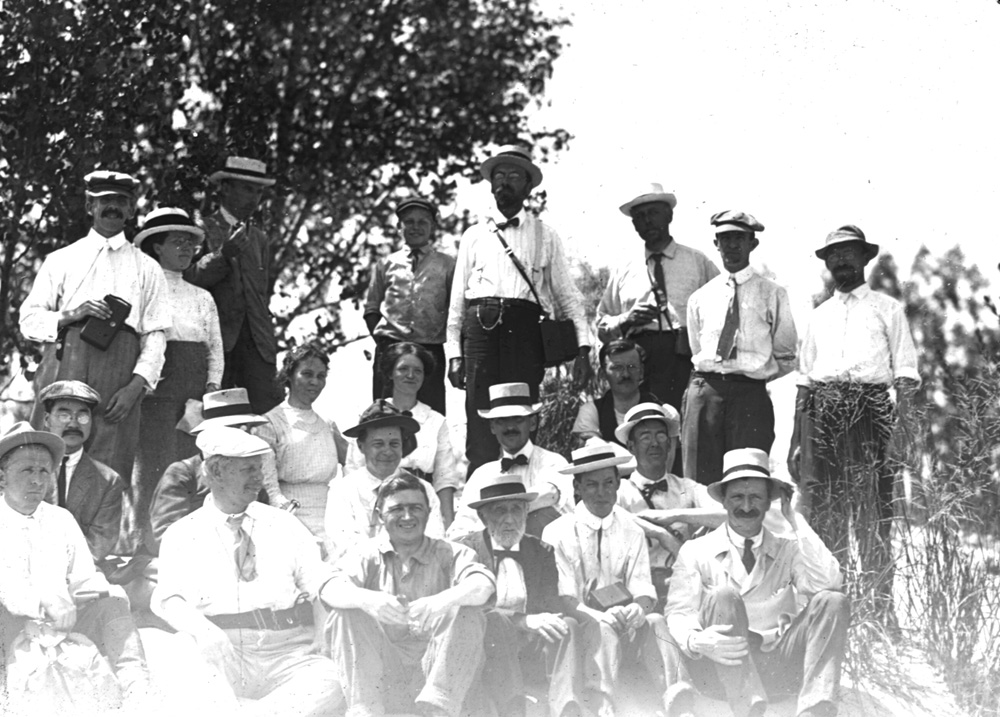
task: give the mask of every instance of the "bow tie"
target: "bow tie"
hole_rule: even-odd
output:
[[[507,228],[517,228],[520,224],[520,218],[516,216],[505,222],[501,222],[496,224],[497,229],[502,231]]]
[[[528,458],[523,453],[512,458],[505,457],[501,459],[501,471],[506,472],[515,466],[528,466]]]
[[[650,496],[655,493],[661,491],[668,491],[670,486],[668,480],[664,479],[660,479],[660,480],[653,482],[640,489],[641,493],[646,496]]]
[[[510,558],[520,563],[521,561],[521,552],[501,549],[494,549],[493,552],[495,564],[499,566],[500,562],[505,558]]]

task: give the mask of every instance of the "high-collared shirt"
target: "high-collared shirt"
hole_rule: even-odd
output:
[[[140,338],[140,352],[133,371],[154,388],[158,382],[164,361],[165,332],[172,327],[166,282],[160,267],[153,259],[130,244],[122,232],[107,239],[92,229],[85,237],[48,255],[35,278],[31,290],[20,308],[20,330],[27,339],[40,342],[53,342],[57,339],[59,315],[64,310],[74,308],[88,300],[103,300],[107,294],[114,295],[130,303],[132,307],[125,323],[138,333]]]
[[[169,597],[180,596],[205,615],[232,614],[267,608],[278,610],[292,607],[302,593],[313,599],[333,574],[333,568],[321,560],[318,548],[311,534],[292,514],[254,501],[247,507],[242,525],[255,546],[257,578],[246,582],[239,578],[235,566],[232,530],[227,525],[228,514],[220,511],[210,494],[201,508],[179,520],[168,528],[161,543],[159,562],[159,583],[150,601],[155,613]]]
[[[807,385],[815,381],[875,383],[887,385],[902,377],[920,382],[914,345],[902,304],[888,295],[874,291],[865,283],[850,292],[839,292],[812,311],[800,354],[800,384]]]
[[[383,481],[369,472],[367,467],[363,467],[330,482],[325,518],[326,536],[330,558],[332,562],[347,552],[358,542],[381,533],[381,522],[376,510],[376,495]],[[427,484],[427,493],[430,510],[425,532],[431,538],[443,538],[445,533],[439,498],[436,492]]]
[[[43,598],[50,600],[57,596],[69,601],[77,593],[85,591],[108,591],[110,588],[103,574],[96,570],[92,556],[82,532],[72,515],[67,510],[42,502],[30,517],[17,512],[0,495],[0,587],[0,603],[12,614],[35,618],[43,617],[41,603]]]
[[[518,455],[525,455],[528,460],[527,465],[514,465],[506,473],[520,476],[527,492],[537,491],[546,483],[551,483],[559,490],[560,496],[555,508],[560,514],[568,514],[573,508],[573,490],[572,477],[557,472],[569,464],[561,455],[536,446],[530,441],[515,455],[509,454],[506,450],[502,450],[502,458],[514,458]],[[470,508],[468,504],[478,500],[483,482],[502,473],[501,460],[487,462],[475,470],[468,480],[463,490],[461,502],[456,511],[455,518],[448,532],[449,537],[456,538],[483,530],[484,527],[475,509]]]
[[[645,596],[655,600],[656,593],[651,581],[649,556],[644,533],[621,507],[616,505],[608,516],[602,519],[592,514],[581,500],[571,514],[560,517],[545,528],[541,539],[554,547],[559,577],[559,594],[584,601],[589,586],[596,588],[607,587],[621,580],[634,599]],[[598,552],[598,533],[600,529],[600,556]]]
[[[693,294],[688,305],[688,326],[694,366],[697,371],[720,373],[739,373],[755,379],[772,379],[780,377],[794,370],[796,365],[797,334],[786,290],[749,266],[734,274],[720,275]],[[739,325],[736,335],[735,344],[737,352],[735,358],[717,361],[716,353],[733,290],[729,280],[735,278],[739,300]]]
[[[223,347],[218,313],[214,300],[209,292],[185,281],[181,272],[163,270],[168,290],[168,298],[173,325],[166,332],[167,341],[184,341],[205,344],[207,356],[207,383],[221,385],[224,367]]]
[[[435,247],[428,245],[417,249],[419,256],[415,271],[412,262],[410,246],[392,253],[376,264],[367,292],[364,310],[364,314],[379,313],[381,318],[374,331],[375,335],[424,344],[443,344],[446,339],[446,330],[450,297],[455,268],[455,258]]]
[[[732,539],[727,523],[704,536],[687,542],[682,546],[673,570],[665,613],[670,633],[685,650],[691,633],[703,629],[699,617],[702,603],[708,593],[717,587],[729,585],[739,590],[746,606],[751,630],[763,636],[765,650],[772,646],[813,594],[822,590],[839,589],[842,584],[842,573],[837,560],[800,515],[797,520],[798,531],[787,536],[776,536],[764,527],[755,554],[757,559],[749,578],[742,563],[742,539],[738,548]]]
[[[463,235],[460,241],[448,316],[446,352],[449,359],[461,357],[461,335],[467,301],[475,298],[498,297],[536,301],[528,284],[504,250],[497,235],[496,225],[505,220],[491,218],[469,228]],[[509,247],[525,267],[539,295],[543,309],[550,317],[571,319],[575,324],[579,346],[592,346],[581,295],[569,273],[562,242],[557,233],[547,225],[522,209],[516,216],[520,225],[500,230]]]
[[[629,327],[625,333],[630,335],[647,331],[667,330],[687,326],[687,307],[690,296],[698,289],[720,273],[717,267],[700,251],[672,241],[662,252],[663,258],[659,260],[663,268],[667,294],[668,312],[662,312],[658,320],[654,320],[645,325]],[[651,253],[647,248],[642,263],[636,259],[614,269],[597,310],[598,337],[604,342],[623,337],[622,325],[628,313],[635,304],[643,302],[657,303],[655,294]]]
[[[64,455],[64,459],[66,467],[66,484],[67,492],[72,480],[72,479],[77,467],[79,464],[84,452],[82,448],[72,453],[67,453]]]

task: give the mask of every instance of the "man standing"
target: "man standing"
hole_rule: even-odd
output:
[[[94,223],[87,236],[47,256],[20,310],[20,329],[25,338],[44,343],[42,360],[35,381],[36,396],[53,381],[69,379],[85,382],[103,398],[95,408],[90,455],[130,482],[139,433],[139,404],[144,393],[156,387],[162,369],[166,343],[165,332],[171,325],[167,289],[161,268],[153,259],[131,245],[124,233],[125,223],[135,215],[137,180],[126,174],[110,171],[96,171],[86,175],[86,208]],[[37,399],[31,424],[42,427],[44,409]],[[100,340],[110,336],[109,344]]]
[[[373,401],[385,397],[382,375],[382,358],[389,345],[403,341],[416,343],[428,350],[434,358],[435,371],[426,377],[417,398],[444,416],[445,412],[445,355],[444,348],[450,293],[454,276],[455,259],[433,245],[437,226],[437,210],[434,204],[420,197],[411,197],[398,204],[396,215],[401,226],[406,248],[395,252],[378,262],[373,272],[366,296],[364,318],[376,345],[373,361]]]
[[[276,180],[266,175],[266,166],[262,161],[230,155],[224,168],[213,173],[208,180],[219,186],[220,210],[205,218],[205,238],[204,253],[184,274],[188,281],[211,292],[217,305],[225,354],[225,366],[222,388],[245,387],[249,393],[254,412],[262,415],[282,401],[283,393],[276,381],[276,340],[269,305],[272,281],[268,240],[262,229],[253,224],[253,216],[260,203],[265,188],[274,185]]]
[[[753,447],[769,452],[774,440],[774,411],[765,383],[795,370],[797,336],[786,290],[750,267],[749,255],[760,244],[755,234],[765,229],[754,217],[743,212],[725,211],[710,218],[716,233],[715,241],[727,274],[717,277],[693,295],[688,304],[688,323],[695,370],[684,397],[682,438],[684,475],[704,485],[720,476],[723,453],[736,448]]]
[[[93,410],[100,402],[100,395],[84,382],[70,380],[55,382],[44,388],[37,398],[44,407],[44,427],[64,440],[66,452],[57,469],[55,503],[70,512],[76,520],[85,537],[95,563],[99,566],[113,550],[118,538],[121,520],[124,483],[118,474],[86,453],[83,447],[91,434]]]
[[[915,350],[902,304],[890,297],[870,289],[865,282],[864,269],[878,253],[878,246],[867,241],[863,232],[850,224],[830,233],[816,255],[824,261],[836,285],[835,295],[813,310],[802,346],[794,429],[789,455],[789,470],[799,483],[802,496],[801,510],[815,523],[817,532],[837,555],[845,559],[850,538],[848,526],[849,510],[876,510],[853,519],[865,571],[880,578],[884,601],[891,603],[891,536],[894,473],[886,456],[897,411],[904,429],[909,427],[909,399],[920,383]],[[895,387],[895,409],[888,388]],[[877,521],[877,536],[871,532],[871,522]]]
[[[646,389],[662,401],[680,409],[682,396],[692,369],[687,334],[687,305],[690,295],[720,273],[713,263],[701,252],[675,242],[669,231],[677,198],[664,190],[659,183],[652,183],[646,190],[620,207],[620,211],[631,219],[634,228],[645,244],[643,261],[636,259],[613,271],[597,311],[599,337],[604,344],[614,339],[629,338],[642,347],[646,355],[644,360]]]
[[[850,616],[850,602],[841,591],[842,575],[836,559],[790,505],[791,486],[770,477],[767,454],[757,449],[736,449],[725,454],[723,478],[707,487],[710,496],[724,506],[728,521],[709,534],[685,543],[675,564],[665,614],[669,633],[661,634],[670,689],[665,704],[668,717],[692,713],[694,690],[727,699],[736,717],[765,715],[768,695],[798,692],[798,717],[831,717],[836,714],[837,693]],[[774,498],[780,498],[784,516],[793,529],[791,535],[779,537],[763,527],[764,517]]]
[[[500,447],[478,410],[487,408],[490,385],[520,381],[528,385],[533,400],[537,401],[546,364],[539,320],[542,315],[573,320],[580,352],[572,365],[575,385],[583,385],[592,374],[589,361],[590,339],[581,296],[568,271],[562,241],[554,230],[526,211],[524,204],[531,191],[542,183],[542,173],[525,146],[504,146],[480,166],[480,173],[490,184],[500,217],[491,217],[467,230],[460,241],[449,311],[446,350],[449,357],[449,379],[455,387],[466,391],[467,449],[470,476],[481,464],[495,459]]]
[[[344,688],[350,717],[380,716],[388,712],[412,711],[414,702],[420,715],[457,717],[482,663],[485,617],[481,608],[494,593],[494,578],[468,547],[424,535],[430,509],[426,483],[405,472],[382,483],[376,499],[377,512],[385,530],[376,537],[354,547],[338,564],[337,576],[330,584],[328,605],[333,608],[326,626],[327,644]]]

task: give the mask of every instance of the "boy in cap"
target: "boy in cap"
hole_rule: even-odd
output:
[[[433,203],[421,197],[412,196],[399,203],[395,211],[406,246],[379,261],[373,271],[365,299],[364,319],[376,344],[373,366],[373,400],[386,397],[381,365],[385,350],[394,343],[405,341],[416,343],[429,351],[434,359],[434,372],[426,376],[417,398],[444,416],[445,412],[445,357],[444,346],[451,287],[454,275],[455,259],[434,245],[437,222],[437,209]]]

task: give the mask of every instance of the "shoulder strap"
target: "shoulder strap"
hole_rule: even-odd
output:
[[[520,274],[528,284],[532,294],[541,311],[543,317],[547,316],[541,301],[535,287],[522,263],[514,253],[503,237],[501,232],[494,222],[493,230],[499,239],[507,255],[511,260]]]

